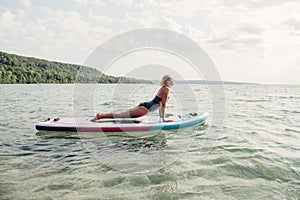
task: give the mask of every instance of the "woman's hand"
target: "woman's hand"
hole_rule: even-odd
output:
[[[167,115],[166,117],[162,118],[161,116],[160,121],[161,122],[173,122],[174,120],[173,119],[169,119]]]

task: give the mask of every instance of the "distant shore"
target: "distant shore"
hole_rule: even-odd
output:
[[[202,80],[176,80],[176,84],[224,84],[228,85],[226,84],[239,85],[262,85],[258,83],[242,82],[226,81],[218,81]],[[156,83],[160,81],[158,80],[152,80],[152,83]]]
[[[44,83],[48,84],[55,83],[53,84],[84,83],[100,83],[104,84],[119,83],[128,83],[132,84],[139,83],[147,83],[151,84],[151,81],[125,77],[118,77],[107,75],[101,72],[94,68],[89,67],[80,65],[63,63],[36,58],[16,55],[3,52],[0,51],[0,84],[27,84]]]

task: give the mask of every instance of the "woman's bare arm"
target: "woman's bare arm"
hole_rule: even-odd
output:
[[[169,95],[169,91],[170,93],[169,89],[165,89],[165,90],[162,94],[162,104],[160,108],[160,114],[159,112],[161,119],[162,117],[163,121],[166,121],[165,118],[166,102],[167,103]]]

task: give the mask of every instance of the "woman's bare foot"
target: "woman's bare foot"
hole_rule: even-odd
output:
[[[98,113],[97,114],[93,119],[90,120],[93,122],[97,121],[97,120],[101,119],[102,114],[100,112]]]
[[[101,119],[103,114],[99,112],[99,114],[98,112],[95,118],[97,119]]]

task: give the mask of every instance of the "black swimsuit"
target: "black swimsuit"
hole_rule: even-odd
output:
[[[138,105],[139,106],[143,106],[147,108],[150,112],[156,111],[160,106],[162,100],[163,99],[157,96],[155,96],[153,100],[147,102],[143,102]]]

